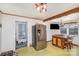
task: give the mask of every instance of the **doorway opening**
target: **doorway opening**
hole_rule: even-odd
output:
[[[15,32],[15,37],[16,41],[15,39],[16,43],[16,49],[24,47],[27,47],[27,23],[25,22],[21,22],[17,21],[15,27],[16,27]]]

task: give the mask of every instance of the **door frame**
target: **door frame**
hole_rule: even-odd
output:
[[[26,43],[27,41],[26,45],[27,44],[26,48],[28,45],[28,23],[24,21],[15,21],[15,48],[16,50],[16,41],[18,34],[16,32],[19,32],[17,31],[18,29],[18,24],[21,23],[25,23],[26,25]]]

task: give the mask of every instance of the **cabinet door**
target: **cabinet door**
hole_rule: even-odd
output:
[[[56,38],[53,38],[53,44],[57,45],[56,44],[57,41]]]
[[[58,38],[57,40],[57,44],[59,47],[63,47],[62,46],[61,42],[62,44],[62,39]]]

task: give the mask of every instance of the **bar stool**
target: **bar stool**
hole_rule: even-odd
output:
[[[70,38],[68,41],[68,49],[71,49],[73,47],[72,40]]]
[[[73,48],[72,41],[71,39],[67,39],[69,40],[65,40],[64,46],[66,46],[64,48],[68,50],[71,50],[72,46]]]

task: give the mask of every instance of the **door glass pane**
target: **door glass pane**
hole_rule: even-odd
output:
[[[24,23],[20,24],[18,26],[18,33],[19,39],[26,39],[26,24]]]

